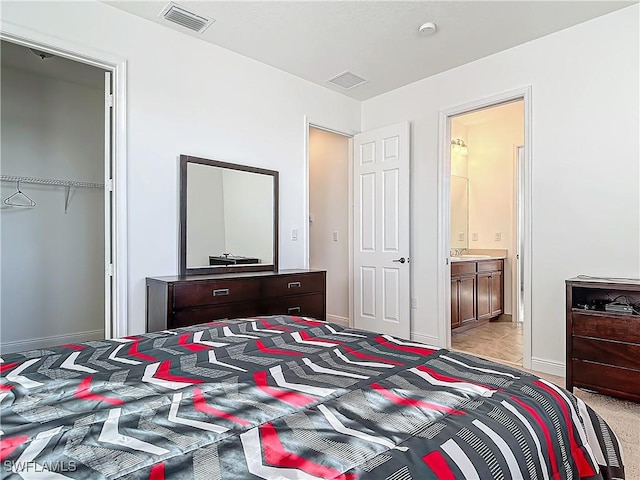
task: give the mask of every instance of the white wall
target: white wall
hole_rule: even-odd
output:
[[[300,232],[306,219],[303,210],[305,190],[304,169],[304,114],[320,123],[348,132],[356,132],[360,126],[360,106],[359,102],[240,55],[152,23],[98,2],[2,2],[2,21],[7,22],[73,43],[127,59],[128,248],[128,311],[128,328],[130,335],[145,331],[145,277],[177,274],[178,214],[178,155],[184,154],[273,169],[280,172],[280,242],[279,260],[281,268],[295,268],[304,266],[304,237],[292,242],[289,234],[294,227]]]
[[[349,196],[349,138],[315,128],[309,128],[309,177],[310,181],[309,198],[310,215],[313,220],[310,224],[310,267],[327,270],[327,310],[328,320],[349,324],[349,210],[346,206],[350,205]],[[333,241],[333,232],[337,232],[339,240]]]
[[[515,163],[516,147],[524,144],[524,102],[517,102],[491,109],[485,122],[467,126],[469,194],[469,249],[503,249],[507,251],[504,274],[504,312],[510,315],[513,311],[513,280],[516,275],[516,265],[515,256],[517,252],[515,197]],[[496,232],[500,234],[500,241],[495,240]],[[477,233],[477,241],[473,240],[473,233]]]
[[[564,364],[565,340],[565,279],[580,274],[640,277],[640,224],[639,79],[639,6],[635,5],[429,78],[363,102],[362,117],[363,131],[405,120],[412,121],[412,293],[418,300],[418,309],[412,311],[412,330],[418,338],[433,339],[437,337],[437,182],[438,119],[439,111],[527,85],[532,85],[532,262],[532,353],[535,368],[560,367]]]
[[[21,184],[20,189],[37,203],[33,209],[10,207],[0,204],[1,238],[1,316],[0,325],[2,350],[6,352],[37,348],[68,342],[104,338],[104,191],[100,189],[78,188],[72,190],[67,213],[64,212],[65,187]],[[1,68],[1,88],[2,174],[9,175],[103,183],[104,93],[100,85],[94,88],[8,68]],[[16,183],[2,182],[0,193],[3,200],[16,191]]]

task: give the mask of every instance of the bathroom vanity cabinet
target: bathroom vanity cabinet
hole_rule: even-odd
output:
[[[504,283],[504,259],[489,258],[480,260],[466,260],[451,262],[451,328],[460,331],[475,327],[497,317],[503,313]]]

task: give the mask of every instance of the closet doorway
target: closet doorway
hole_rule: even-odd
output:
[[[349,326],[350,308],[351,263],[350,258],[350,227],[351,223],[350,200],[351,136],[318,127],[309,124],[308,129],[308,213],[308,256],[309,268],[327,270],[327,321]]]
[[[117,333],[113,327],[114,280],[113,273],[114,202],[112,149],[113,141],[113,89],[110,71],[23,44],[2,40],[1,77],[2,102],[0,116],[2,168],[1,203],[1,349],[6,353],[109,338]]]

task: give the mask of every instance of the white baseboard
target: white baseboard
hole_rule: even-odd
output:
[[[549,374],[558,376],[565,377],[566,373],[564,363],[533,357],[531,359],[531,370],[537,371]]]
[[[410,332],[410,340],[422,343],[439,348],[438,346],[439,338],[436,336],[432,336],[414,332]]]
[[[336,323],[345,327],[349,327],[349,320],[348,318],[335,315],[328,314],[327,313],[326,318],[327,321],[332,323]]]
[[[0,350],[4,353],[11,353],[39,349],[43,349],[59,345],[73,343],[77,343],[95,340],[100,340],[104,339],[104,329],[97,330],[45,337],[8,342],[0,344]]]

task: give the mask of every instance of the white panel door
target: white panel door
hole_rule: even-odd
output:
[[[409,122],[398,124],[359,134],[354,137],[353,185],[354,205],[354,236],[353,249],[354,269],[353,310],[355,327],[406,338],[410,338],[409,203],[409,173],[410,169],[409,138]]]

